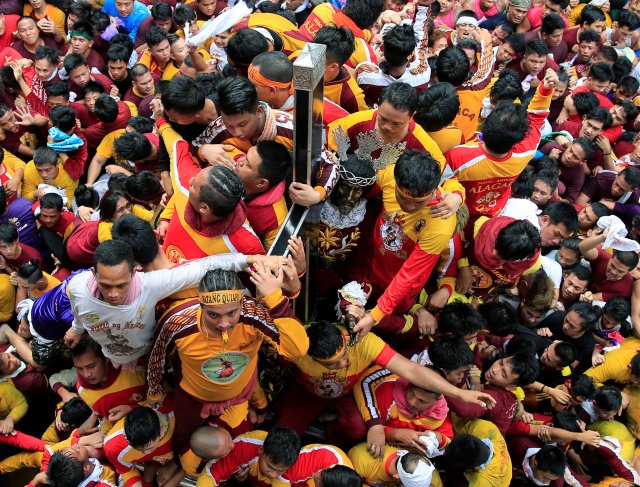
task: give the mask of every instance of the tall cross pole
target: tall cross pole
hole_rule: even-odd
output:
[[[323,141],[323,130],[324,75],[326,60],[326,45],[308,43],[293,64],[294,112],[294,158],[293,180],[310,185],[314,184],[312,178],[317,172]],[[274,242],[269,250],[268,255],[288,255],[288,238],[300,234],[304,223],[314,220],[313,214],[308,207],[293,204]],[[301,318],[308,322],[313,309],[311,286],[315,266],[309,260],[303,284],[304,291]],[[305,248],[308,260],[310,256],[309,239],[306,239]]]

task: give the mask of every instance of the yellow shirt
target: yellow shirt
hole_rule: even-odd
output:
[[[61,284],[61,281],[47,273],[43,271],[43,275],[47,282],[47,286],[42,290],[35,289],[29,293],[29,298],[34,300],[42,296],[43,294]]]
[[[629,381],[630,372],[628,367],[632,359],[638,353],[635,347],[633,348],[619,348],[608,352],[605,356],[605,362],[589,369],[584,374],[592,378],[598,387],[604,383],[611,380],[619,384],[627,384]]]
[[[14,314],[15,302],[15,286],[11,284],[9,275],[4,273],[0,275],[0,322],[6,322],[10,320]]]
[[[174,78],[180,71],[180,67],[176,66],[175,61],[170,61],[165,67],[162,76],[161,80],[170,80]],[[204,49],[200,49],[196,52],[206,61],[210,60],[211,58],[210,54]]]
[[[366,442],[357,445],[348,451],[348,456],[352,463],[354,469],[362,478],[365,483],[371,486],[394,486],[398,485],[398,480],[390,474],[390,464],[397,462],[397,454],[400,449],[389,445],[385,445],[385,451],[383,459],[378,459],[370,455]],[[444,486],[437,470],[434,470],[430,485],[432,487],[440,487]]]
[[[27,3],[23,9],[23,15],[28,16],[35,17],[36,21],[46,18],[52,21],[63,39],[67,38],[66,37],[65,24],[66,26],[65,16],[64,12],[58,8],[50,4],[46,8],[44,16],[40,16],[37,14],[33,13],[33,9],[31,5]]]
[[[25,168],[22,189],[22,196],[35,202],[34,192],[38,189],[38,185],[45,183],[38,173],[34,162],[30,161]],[[70,208],[74,198],[74,193],[78,185],[78,181],[72,179],[60,163],[58,163],[58,175],[49,184],[65,191],[67,199],[67,206]]]
[[[0,418],[4,419],[10,416],[16,423],[26,415],[28,408],[28,404],[24,396],[15,386],[11,379],[0,381]]]
[[[470,487],[508,487],[512,478],[512,465],[510,456],[508,452],[506,442],[495,424],[479,419],[475,419],[456,429],[456,434],[467,433],[482,439],[489,439],[493,446],[493,456],[486,466],[484,470],[474,471],[470,473],[465,473],[465,476],[469,482]]]

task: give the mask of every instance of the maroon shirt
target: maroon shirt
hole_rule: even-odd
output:
[[[497,426],[503,436],[511,426],[516,410],[516,406],[517,400],[514,394],[508,390],[491,385],[485,387],[484,392],[492,396],[496,400],[496,404],[491,410],[478,405],[466,403],[460,400],[447,397],[447,402],[451,411],[461,418],[469,419],[478,418],[484,419],[493,423]]]
[[[16,259],[5,259],[8,266],[16,270],[22,265],[29,262],[31,259],[36,259],[41,266],[43,263],[41,254],[33,247],[19,242],[18,244],[22,250],[21,255]]]
[[[567,56],[568,50],[567,44],[563,40],[556,46],[550,49],[547,45],[550,54],[555,63],[560,63],[564,61]],[[525,42],[536,39],[543,40],[540,36],[540,30],[539,28],[529,32],[525,34]]]
[[[12,43],[10,47],[17,51],[23,58],[31,60],[35,62],[35,54],[27,50],[22,40],[18,39]],[[54,40],[48,37],[40,37],[44,42],[44,46],[52,47],[57,50],[58,47]]]
[[[522,58],[515,59],[507,64],[506,68],[513,70],[517,73],[522,82],[528,75],[523,69],[521,65]],[[545,66],[537,76],[538,80],[543,80],[545,73],[547,69],[552,69],[557,72],[559,69],[558,65],[548,56]]]
[[[101,71],[106,64],[105,59],[97,52],[92,48],[89,49],[89,54],[84,56],[90,68],[96,68]],[[69,51],[71,46],[68,43],[62,50],[62,55],[66,55]]]
[[[603,170],[594,177],[589,178],[582,189],[582,193],[589,197],[591,201],[598,201],[602,199],[610,199],[618,202],[620,198],[614,197],[611,193],[611,186],[618,173],[613,171]],[[638,203],[638,191],[636,188],[626,200],[620,203],[634,204]]]
[[[111,90],[114,85],[113,83],[107,76],[100,74],[91,73],[93,80],[101,84],[105,90],[105,94],[110,94]],[[82,99],[84,95],[84,88],[83,88],[76,84],[69,78],[68,83],[70,90],[77,94],[78,99]]]
[[[590,261],[592,273],[592,280],[590,288],[593,293],[602,293],[604,302],[617,297],[630,298],[632,292],[633,282],[633,278],[629,272],[621,279],[617,281],[613,281],[607,280],[606,273],[606,267],[612,256],[598,247],[598,256],[595,261]]]
[[[128,105],[122,101],[117,101],[118,109],[118,115],[115,121],[111,123],[106,123],[100,122],[85,129],[83,133],[90,147],[96,148],[100,143],[104,137],[112,131],[125,128],[129,120],[132,118],[130,109]]]
[[[146,43],[146,35],[148,31],[151,27],[155,25],[155,20],[152,16],[148,16],[139,25],[135,41],[135,49]],[[177,25],[173,21],[170,29],[168,33],[174,33],[177,29]],[[169,3],[165,0],[164,0],[164,3]]]

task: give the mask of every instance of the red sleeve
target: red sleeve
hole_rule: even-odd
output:
[[[386,368],[390,360],[397,354],[386,342],[382,350],[379,354],[374,361],[375,364]]]
[[[251,438],[243,438],[242,437],[234,439],[234,447],[228,455],[218,460],[214,460],[215,463],[209,464],[207,466],[208,473],[214,478],[217,485],[219,485],[223,482],[228,480],[233,474],[239,470],[241,466],[247,464],[259,455],[259,445],[251,442],[256,441]]]
[[[414,250],[378,300],[377,305],[384,314],[388,315],[392,313],[397,304],[401,302],[405,297],[417,294],[424,285],[438,261],[440,255],[429,254],[423,250],[416,244]]]
[[[637,477],[637,474],[634,475],[634,471],[630,465],[619,457],[613,450],[608,447],[601,444],[598,448],[598,452],[605,463],[613,471],[614,475],[621,477],[630,482],[636,482],[640,481]]]
[[[84,173],[85,168],[85,164],[88,158],[88,152],[87,141],[83,134],[79,133],[79,130],[74,132],[84,141],[84,145],[77,149],[67,154],[68,158],[65,162],[63,166],[66,171],[73,180],[79,180]]]

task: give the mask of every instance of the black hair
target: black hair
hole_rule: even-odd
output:
[[[67,83],[62,81],[51,83],[45,87],[45,92],[48,97],[57,96],[61,96],[68,101],[70,96],[70,91],[69,87]]]
[[[13,70],[10,66],[4,66],[0,68],[0,77],[1,85],[4,85],[4,89],[12,89],[17,92],[21,91],[20,85],[17,81],[14,75]]]
[[[344,339],[342,334],[336,326],[328,321],[321,320],[307,327],[306,332],[309,339],[309,344],[308,355],[313,358],[322,359],[326,359],[335,355],[338,350],[344,345]]]
[[[6,210],[8,205],[7,204],[6,192],[3,186],[0,185],[0,215],[4,214]],[[3,157],[4,151],[2,149],[1,153]],[[0,163],[2,162],[2,158],[0,158]]]
[[[611,210],[610,210],[602,203],[598,201],[594,202],[589,203],[591,207],[592,210],[598,219],[604,216],[610,216],[611,214]],[[624,172],[624,170],[620,172]]]
[[[537,160],[535,172],[537,173],[546,172],[559,173],[559,167],[557,159],[549,156],[544,156]]]
[[[494,30],[500,27],[507,37],[509,37],[516,32],[517,27],[515,23],[511,21],[505,19],[496,26]],[[523,44],[523,50],[524,48],[524,42],[523,40],[522,46]],[[524,35],[522,33],[522,37],[524,40]]]
[[[134,49],[134,45],[133,41],[126,32],[120,32],[113,37],[111,41],[111,45],[119,45],[125,48],[129,51],[131,56]]]
[[[622,404],[622,396],[619,389],[612,385],[605,385],[599,388],[598,388],[592,398],[596,406],[603,411],[618,411]]]
[[[100,244],[95,251],[93,255],[93,265],[96,270],[99,264],[110,267],[117,266],[123,263],[127,264],[130,272],[133,272],[135,265],[135,261],[132,248],[127,244],[120,240],[109,240]]]
[[[539,39],[534,39],[526,42],[524,56],[528,56],[532,54],[535,54],[539,56],[547,56],[548,52],[548,48],[546,44],[543,40]]]
[[[239,176],[230,169],[224,166],[216,166],[208,169],[207,178],[207,184],[200,187],[200,200],[208,206],[215,216],[221,217],[225,217],[232,213],[244,195],[244,186]]]
[[[165,20],[163,21],[171,20],[173,12],[170,4],[159,1],[151,7],[150,12],[154,20]]]
[[[151,407],[142,406],[132,410],[125,416],[124,423],[124,430],[125,436],[129,444],[135,449],[142,450],[152,442],[156,440],[160,437],[162,432],[158,415]]]
[[[627,75],[631,71],[630,67],[628,71],[623,72],[627,67],[621,66],[618,62],[619,58],[614,46],[604,45],[600,47],[600,48],[597,54],[597,60],[601,62],[604,61],[611,65],[613,76],[612,80],[619,76],[621,77]],[[618,69],[616,69],[616,65],[618,65]],[[623,61],[626,59],[625,57]]]
[[[629,76],[633,68],[633,65],[629,59],[625,56],[619,56],[614,62],[612,66],[613,76],[613,82],[618,86],[620,86],[621,81],[625,78]]]
[[[56,106],[49,111],[49,118],[53,126],[58,128],[64,132],[68,132],[72,130],[76,127],[76,112],[72,108],[65,106]]]
[[[452,335],[438,337],[428,348],[429,357],[434,367],[446,371],[452,371],[464,366],[469,366],[474,364],[474,353],[465,340],[461,337]]]
[[[518,56],[523,56],[525,49],[525,39],[524,34],[513,32],[505,39],[504,43],[509,44],[513,49]]]
[[[582,322],[583,329],[586,331],[592,331],[596,329],[598,320],[600,319],[601,313],[601,309],[591,305],[590,303],[583,302],[579,302],[573,304],[569,309],[567,313],[572,311],[578,314]]]
[[[619,262],[630,269],[630,271],[636,268],[638,264],[640,257],[635,251],[627,251],[615,250],[611,258],[616,258]]]
[[[112,228],[111,233],[114,240],[121,240],[130,246],[133,250],[135,261],[142,265],[148,265],[156,258],[159,253],[159,248],[157,239],[151,226],[148,222],[141,219],[131,214],[126,214],[117,220]]]
[[[498,79],[490,90],[490,94],[492,101],[496,102],[504,100],[513,101],[523,96],[523,89],[518,74],[510,69],[504,69],[500,74]]]
[[[611,125],[613,120],[611,115],[608,109],[599,106],[589,111],[585,116],[587,120],[592,120],[599,121],[603,123],[603,130],[607,130]]]
[[[564,22],[562,18],[559,14],[554,13],[550,13],[543,17],[540,29],[540,33],[549,35],[550,34],[557,30],[564,30],[565,26]]]
[[[35,56],[35,61],[46,59],[51,65],[57,66],[60,54],[58,50],[54,48],[47,46],[41,46],[36,49]]]
[[[541,216],[548,216],[550,221],[553,225],[563,224],[567,229],[569,233],[575,233],[578,229],[578,216],[577,211],[573,205],[565,202],[550,202],[542,211]]]
[[[599,35],[596,30],[590,29],[585,29],[579,34],[578,39],[578,43],[584,42],[591,43],[599,43],[600,39]]]
[[[152,154],[153,148],[149,139],[142,134],[137,132],[123,132],[114,142],[114,152],[124,159],[134,162],[143,160],[147,158]]]
[[[538,469],[542,471],[550,474],[556,477],[561,477],[564,473],[567,463],[567,458],[562,449],[555,445],[544,445],[539,451],[535,453],[536,464]]]
[[[74,199],[78,207],[81,206],[86,206],[95,209],[98,207],[100,199],[98,192],[93,188],[88,187],[82,183],[74,192]]]
[[[558,80],[563,83],[568,84],[570,79],[569,75],[565,69],[561,67],[557,73],[558,77]]]
[[[197,17],[195,12],[190,6],[183,3],[178,3],[175,8],[173,14],[173,18],[176,24],[182,27],[187,22],[195,21]]]
[[[63,209],[64,204],[63,199],[58,193],[47,193],[42,196],[40,200],[40,204],[41,208],[45,209],[54,209],[61,212]]]
[[[455,300],[444,307],[440,314],[438,325],[438,329],[440,333],[449,333],[460,337],[464,337],[478,332],[486,326],[486,322],[482,315],[469,304],[458,300]]]
[[[619,297],[611,299],[607,302],[603,308],[603,314],[613,319],[615,323],[619,323],[627,319],[630,313],[631,309],[629,302],[626,299]]]
[[[604,82],[608,82],[612,81],[613,77],[613,72],[611,67],[608,63],[604,62],[597,62],[591,66],[589,73],[589,77],[597,81]]]
[[[539,230],[526,220],[516,220],[503,227],[499,232],[496,240],[495,249],[501,259],[508,261],[516,261],[530,258],[541,248],[541,239]]]
[[[152,133],[154,128],[154,122],[151,118],[142,116],[135,116],[127,121],[127,126],[132,128],[138,133],[143,134]]]
[[[80,427],[91,415],[93,412],[91,408],[79,397],[74,397],[61,406],[61,420],[73,429]]]
[[[413,26],[400,24],[387,31],[383,38],[383,47],[384,59],[389,67],[398,67],[407,65],[416,47],[416,38]]]
[[[92,38],[95,36],[95,31],[94,27],[90,21],[84,20],[81,19],[75,22],[72,26],[69,33],[71,35],[72,32],[76,32],[87,35]]]
[[[529,169],[524,169],[518,176],[516,180],[512,183],[511,190],[511,197],[516,198],[529,199],[532,195],[534,190],[533,181],[533,172]]]
[[[167,40],[167,32],[161,28],[155,25],[152,25],[147,32],[145,40],[149,48],[156,46]]]
[[[640,352],[637,352],[631,360],[630,365],[630,373],[635,377],[640,377]]]
[[[239,290],[243,287],[242,282],[236,272],[219,269],[214,269],[206,272],[204,276],[198,284],[198,292],[209,292],[225,290]]]
[[[579,433],[582,431],[578,423],[579,419],[574,411],[565,411],[561,412],[557,412],[553,415],[552,422],[553,426],[567,431],[575,433]],[[581,374],[579,377],[588,377]]]
[[[578,26],[582,26],[584,24],[590,25],[598,21],[606,21],[606,17],[602,9],[596,6],[592,5],[586,5],[580,14]]]
[[[133,81],[137,81],[138,78],[145,75],[150,72],[148,67],[142,64],[135,64],[130,70],[130,75]]]
[[[550,187],[552,192],[556,191],[558,184],[558,174],[554,172],[548,171],[540,171],[534,174],[534,186],[536,181],[541,181]]]
[[[166,111],[170,110],[174,110],[183,115],[193,115],[204,109],[206,96],[198,86],[195,80],[187,76],[182,76],[178,77],[174,77],[161,96],[162,103]]]
[[[522,104],[515,104],[507,101],[499,102],[484,122],[482,128],[483,140],[488,149],[498,154],[503,154],[508,152],[518,143],[523,140],[529,130],[529,126],[527,110]]]
[[[65,455],[62,451],[57,451],[51,455],[46,472],[47,484],[53,487],[57,487],[78,486],[84,479],[84,465],[78,460]]]
[[[228,115],[234,115],[248,113],[256,113],[259,105],[259,99],[255,87],[247,78],[241,77],[223,79],[219,85],[218,90],[220,107],[221,113]]]
[[[420,197],[428,194],[434,191],[438,186],[441,176],[441,171],[439,163],[428,153],[412,149],[404,151],[398,159],[394,168],[394,176],[397,187],[407,190],[413,195]]]
[[[535,343],[532,338],[526,335],[516,335],[506,342],[504,346],[504,353],[506,356],[510,356],[516,353],[521,352],[526,352],[535,349]]]
[[[95,102],[94,111],[96,116],[101,122],[106,123],[111,123],[115,122],[118,116],[118,106],[116,101],[107,94],[101,94]]]
[[[590,112],[593,109],[599,106],[599,101],[597,97],[593,92],[589,91],[585,91],[574,95],[572,97],[578,115],[583,116]]]
[[[75,347],[70,350],[71,357],[76,358],[81,356],[88,352],[92,353],[98,358],[104,359],[105,357],[102,350],[101,345],[94,340],[87,334],[82,336],[81,340],[79,342]]]
[[[287,148],[281,143],[269,140],[263,140],[256,144],[257,151],[262,161],[258,167],[258,175],[262,178],[266,179],[269,183],[269,187],[273,187],[281,181],[287,178],[291,172],[293,167],[293,163],[291,154]]]
[[[198,73],[195,78],[197,83],[206,96],[212,97],[217,108],[218,101],[217,96],[217,88],[219,84],[223,78],[220,74],[216,73]],[[155,91],[158,92],[160,85],[160,83]],[[210,96],[212,95],[216,95],[215,97]]]
[[[472,470],[482,465],[489,460],[490,454],[489,448],[480,439],[473,435],[463,433],[461,434],[456,434],[445,450],[445,458],[450,467],[461,471]]]
[[[35,166],[49,165],[58,166],[58,154],[54,150],[47,147],[40,147],[34,152],[33,159]]]
[[[104,194],[99,203],[100,215],[101,220],[106,221],[113,221],[117,210],[117,203],[122,198],[128,199],[123,190],[109,188]],[[126,175],[122,180],[126,182]],[[110,178],[111,182],[114,178]]]
[[[72,14],[81,19],[88,20],[93,12],[93,7],[88,1],[84,0],[78,0],[74,2],[70,2],[68,6],[67,14]]]
[[[576,276],[580,281],[585,281],[590,284],[592,278],[592,274],[590,269],[582,265],[578,262],[577,264],[565,270],[567,276],[572,274]]]
[[[575,143],[580,146],[584,154],[584,160],[589,161],[594,157],[596,149],[592,141],[584,137],[579,137],[574,139],[573,143]]]
[[[43,278],[43,270],[40,265],[37,259],[31,259],[18,267],[17,272],[17,276],[21,278],[26,280],[30,284],[34,284]]]
[[[89,80],[83,89],[83,95],[86,95],[88,93],[95,93],[104,94],[105,92],[103,85],[100,82]]]
[[[253,59],[252,65],[259,68],[260,74],[270,80],[285,83],[290,83],[293,78],[293,65],[287,56],[287,55],[280,51],[271,51],[260,54]]]
[[[631,76],[624,76],[618,84],[618,88],[621,89],[624,94],[635,95],[640,88],[640,82],[635,77]]]
[[[417,107],[414,119],[425,131],[430,132],[437,131],[451,124],[457,115],[460,108],[460,101],[454,87],[450,83],[444,82],[440,82],[430,86],[419,94]]]
[[[383,11],[384,5],[383,0],[347,0],[342,12],[348,17],[361,29],[368,29],[373,25]]]
[[[321,480],[321,485],[324,487],[363,487],[363,482],[362,478],[358,473],[348,466],[337,464],[335,466],[321,470],[320,474]]]
[[[619,173],[623,176],[625,181],[633,187],[633,189],[640,187],[640,169],[633,167],[628,167],[624,169]]]
[[[254,58],[259,54],[269,50],[269,46],[268,42],[264,36],[255,30],[247,28],[240,30],[230,37],[226,49],[229,62],[237,69],[246,70]]]
[[[499,301],[490,302],[482,302],[478,307],[477,310],[484,319],[487,327],[491,335],[496,336],[505,337],[516,332],[518,324],[516,315],[516,311],[510,304]]]
[[[579,257],[580,253],[579,245],[581,241],[579,237],[573,236],[562,240],[558,247],[565,248],[576,253]]]
[[[83,55],[72,52],[66,55],[64,59],[64,67],[67,73],[70,74],[72,70],[73,70],[80,66],[88,66],[87,62]]]
[[[327,45],[326,56],[326,63],[337,63],[341,66],[347,62],[355,50],[355,41],[353,33],[345,27],[341,27],[334,25],[327,25],[320,28],[315,35],[313,39],[314,43]]]
[[[149,171],[144,170],[126,177],[125,184],[125,191],[133,198],[145,202],[153,202],[159,198],[164,191],[160,182],[156,175]]]
[[[107,51],[106,56],[108,61],[120,61],[124,62],[128,64],[131,55],[131,51],[124,45],[120,43],[116,43],[110,45]]]
[[[296,462],[301,448],[301,441],[299,436],[296,431],[290,428],[275,426],[270,430],[265,439],[263,445],[263,454],[269,458],[269,462],[274,466],[281,467],[290,467]]]
[[[569,366],[574,363],[577,357],[577,352],[574,346],[567,342],[557,342],[555,349],[555,352],[558,357],[559,361],[559,366],[564,367]]]
[[[111,23],[110,17],[105,13],[101,11],[94,11],[89,19],[93,30],[96,35],[103,33]]]
[[[447,82],[451,84],[455,87],[462,85],[468,79],[470,71],[470,63],[468,58],[464,52],[459,48],[455,46],[451,46],[442,50],[437,57],[436,66],[436,75],[439,82]]]
[[[379,105],[381,105],[384,101],[388,103],[395,109],[402,112],[408,112],[412,117],[416,110],[418,99],[417,90],[412,86],[406,83],[400,82],[395,82],[385,87],[380,96]]]
[[[572,394],[576,397],[580,397],[586,399],[593,396],[596,390],[596,387],[593,378],[584,374],[580,374],[578,375],[574,375],[572,379],[571,390]]]
[[[509,357],[509,363],[514,373],[518,375],[516,385],[523,386],[529,385],[537,379],[539,372],[539,360],[534,354],[529,351],[520,351],[522,352],[517,352]]]

